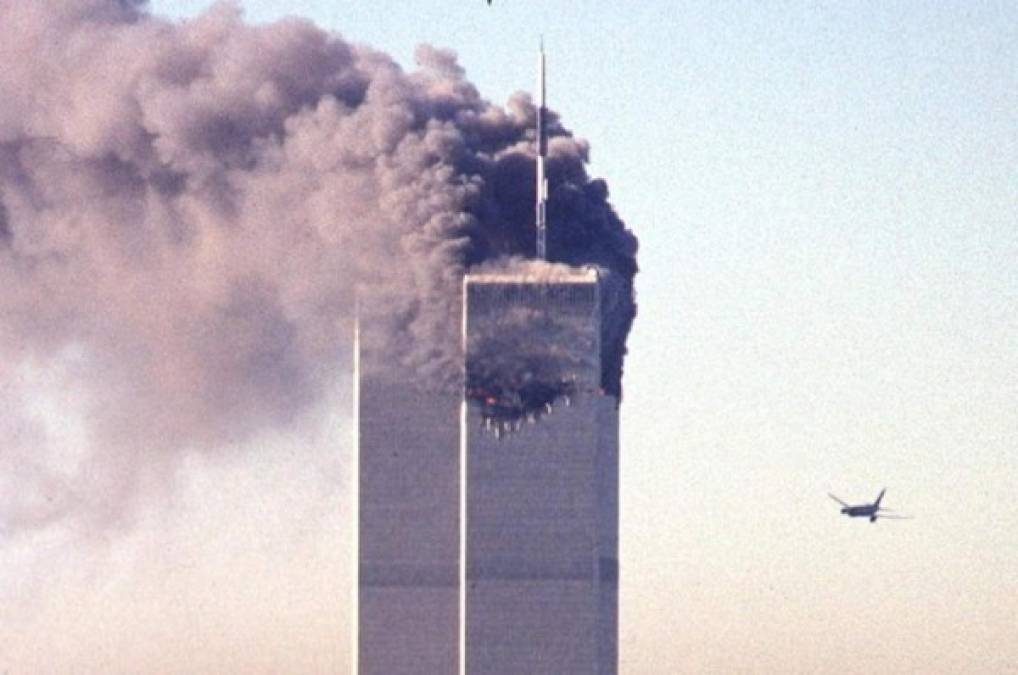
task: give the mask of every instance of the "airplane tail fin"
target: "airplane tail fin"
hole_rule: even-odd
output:
[[[882,499],[886,490],[886,488],[881,490],[874,504],[875,506],[879,507]]]

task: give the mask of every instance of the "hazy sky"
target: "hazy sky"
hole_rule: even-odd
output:
[[[741,3],[469,1],[358,2],[241,2],[252,23],[295,14],[389,53],[410,70],[418,42],[452,48],[483,96],[498,103],[533,84],[536,43],[543,32],[548,58],[548,101],[571,130],[591,141],[591,172],[607,179],[618,213],[640,238],[639,310],[626,363],[622,439],[621,672],[1018,672],[1018,499],[1018,107],[1018,7],[1012,3]],[[136,513],[115,528],[85,533],[57,523],[28,536],[0,537],[0,672],[347,672],[350,592],[348,491],[351,448],[349,382],[337,382],[334,394],[297,428],[209,455],[195,454],[144,485]],[[83,405],[64,385],[74,356],[39,366],[0,365],[1,402],[15,390],[51,435],[81,444]],[[885,503],[916,518],[872,524],[839,516],[829,491],[849,501],[869,501],[885,486]],[[151,2],[153,13],[188,18],[206,9],[208,1]]]

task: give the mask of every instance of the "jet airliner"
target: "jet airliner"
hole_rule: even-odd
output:
[[[889,514],[890,509],[887,509],[881,506],[881,501],[886,491],[886,488],[881,490],[875,502],[867,504],[857,505],[850,505],[829,492],[828,495],[844,507],[839,511],[850,517],[868,517],[870,522],[874,522],[879,518],[906,519],[910,516],[894,515]]]

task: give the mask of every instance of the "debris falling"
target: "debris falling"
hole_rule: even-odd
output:
[[[416,52],[417,69],[407,73],[389,57],[294,18],[263,26],[246,25],[237,6],[222,3],[190,22],[170,22],[150,15],[140,0],[63,0],[0,3],[0,332],[0,357],[11,371],[60,365],[62,385],[75,393],[88,415],[72,469],[52,458],[63,453],[39,432],[0,456],[0,483],[25,475],[0,512],[0,527],[14,531],[78,514],[100,523],[115,521],[130,505],[140,477],[158,473],[184,451],[221,449],[267,429],[296,425],[344,370],[358,285],[388,289],[398,301],[385,348],[418,373],[425,387],[461,386],[458,323],[460,280],[469,269],[510,256],[534,256],[534,107],[526,94],[516,94],[504,109],[481,98],[450,51],[422,45]],[[612,322],[601,337],[606,392],[620,396],[625,337],[632,322],[636,240],[609,205],[606,184],[586,175],[588,147],[548,114],[548,246],[553,262],[601,266],[616,289]],[[19,401],[17,379],[5,383],[4,400]]]

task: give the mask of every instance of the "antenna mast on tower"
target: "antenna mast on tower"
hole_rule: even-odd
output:
[[[538,101],[536,123],[536,142],[537,146],[536,161],[536,233],[537,237],[536,256],[538,260],[547,260],[547,230],[546,209],[548,194],[548,182],[545,176],[545,160],[547,151],[545,69],[545,59],[542,36],[538,60]]]

